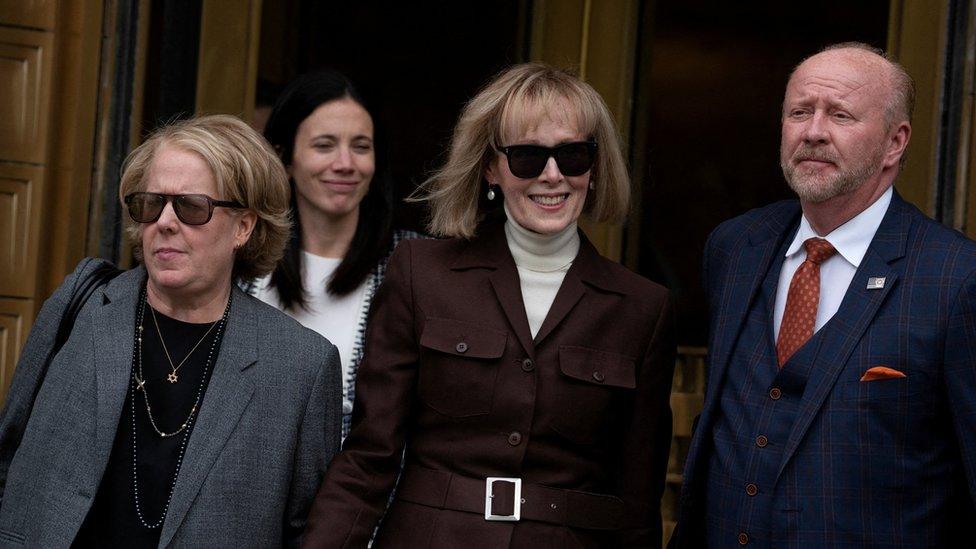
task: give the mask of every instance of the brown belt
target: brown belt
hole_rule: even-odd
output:
[[[516,486],[515,479],[498,479],[491,483],[491,498],[486,497],[487,481],[411,465],[405,470],[396,490],[396,499],[432,507],[493,516],[485,520],[513,521],[516,511],[515,498]],[[519,520],[538,521],[572,527],[603,530],[614,530],[640,527],[644,521],[637,520],[640,515],[620,498],[615,496],[550,487],[538,484],[520,483]]]

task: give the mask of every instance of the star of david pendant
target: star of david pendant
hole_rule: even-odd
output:
[[[167,380],[171,383],[175,383],[178,381],[178,377],[176,373],[177,372],[171,372],[171,373],[167,375]]]

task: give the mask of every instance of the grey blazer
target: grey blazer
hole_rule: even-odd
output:
[[[313,498],[327,466],[340,445],[340,361],[335,347],[319,335],[235,288],[233,302],[218,357],[190,439],[161,533],[159,547],[266,547],[298,545]],[[70,336],[42,381],[39,372],[79,276],[95,268],[101,260],[85,259],[44,305],[23,349],[0,420],[0,546],[67,547],[72,543],[92,504],[109,457],[129,383],[137,300],[147,272],[141,267],[124,273],[96,292],[81,311]],[[32,410],[31,394],[41,384]]]

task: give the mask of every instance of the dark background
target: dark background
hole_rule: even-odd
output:
[[[758,206],[791,197],[779,169],[779,125],[782,96],[789,72],[800,60],[830,43],[855,40],[882,47],[887,43],[888,0],[785,2],[778,1],[646,0],[641,2],[629,154],[639,200],[639,213],[627,229],[623,261],[643,275],[671,287],[677,302],[680,344],[701,346],[706,342],[707,318],[700,276],[701,255],[707,235],[720,222]],[[275,92],[300,73],[323,67],[339,69],[355,82],[373,106],[380,148],[384,148],[399,198],[407,197],[442,160],[460,107],[504,66],[527,60],[532,11],[542,5],[531,0],[378,2],[368,1],[279,0],[263,2],[258,91],[259,101],[272,101]],[[143,128],[193,112],[200,11],[186,0],[158,0],[153,6]],[[402,228],[423,229],[424,211],[418,204],[403,204],[396,223]]]
[[[643,193],[637,264],[640,273],[671,288],[676,300],[680,344],[704,346],[707,338],[707,310],[701,282],[701,258],[707,236],[720,222],[756,207],[793,197],[782,176],[779,164],[780,112],[788,75],[800,61],[830,43],[860,41],[883,48],[886,43],[889,4],[886,0],[799,2],[726,2],[706,0],[669,0],[648,4],[640,39],[638,87],[634,98],[647,114],[645,120],[634,120],[634,167]]]

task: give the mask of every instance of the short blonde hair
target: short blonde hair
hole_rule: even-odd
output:
[[[238,202],[257,215],[257,221],[248,241],[235,252],[232,276],[244,280],[267,275],[282,256],[291,228],[289,200],[290,193],[287,174],[278,156],[262,136],[236,117],[225,115],[210,115],[179,121],[160,128],[152,133],[147,140],[130,153],[124,162],[118,197],[122,201],[127,194],[145,189],[145,179],[157,152],[162,146],[167,145],[198,154],[205,160],[214,176],[219,196],[214,198]],[[126,215],[125,233],[134,241],[137,260],[142,258],[141,239],[143,224],[134,222]]]
[[[486,208],[479,198],[483,194],[485,170],[495,154],[496,147],[505,146],[503,138],[522,132],[541,116],[550,116],[551,110],[563,105],[568,106],[580,132],[598,144],[596,161],[591,171],[591,180],[596,186],[588,196],[584,211],[594,221],[620,221],[628,214],[631,189],[630,181],[621,149],[621,140],[605,102],[592,87],[573,74],[536,63],[528,63],[514,66],[500,73],[464,106],[453,134],[448,159],[443,167],[434,173],[421,187],[422,199],[431,201],[431,213],[428,227],[431,233],[440,236],[472,238]]]

